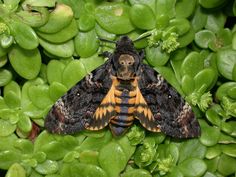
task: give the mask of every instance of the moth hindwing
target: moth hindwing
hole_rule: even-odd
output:
[[[86,130],[99,130],[109,125],[114,136],[119,136],[125,133],[133,123],[135,119],[139,121],[142,126],[148,130],[154,132],[163,132],[168,135],[174,137],[181,138],[198,137],[200,134],[200,126],[191,108],[177,92],[177,91],[166,82],[165,79],[149,66],[142,63],[143,56],[143,52],[139,52],[135,50],[133,43],[127,36],[123,36],[116,43],[116,47],[113,53],[105,52],[101,54],[108,58],[107,62],[92,72],[73,87],[53,105],[45,120],[45,127],[49,132],[63,134],[70,134]]]

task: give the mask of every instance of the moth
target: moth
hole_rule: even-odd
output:
[[[105,52],[102,55],[108,59],[105,63],[93,71],[75,85],[63,96],[54,104],[45,119],[45,127],[50,133],[65,134],[73,134],[85,130],[89,130],[94,131],[102,129],[108,125],[111,131],[114,136],[122,136],[131,126],[137,119],[144,128],[152,132],[163,132],[167,135],[178,138],[187,138],[198,137],[200,134],[200,127],[191,107],[180,95],[162,76],[149,66],[143,63],[144,51],[138,52],[134,47],[133,41],[127,36],[123,36],[116,42],[116,47],[113,53]]]

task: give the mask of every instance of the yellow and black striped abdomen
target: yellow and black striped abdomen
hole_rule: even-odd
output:
[[[110,127],[114,135],[118,136],[121,135],[127,131],[129,127],[133,124],[134,118],[134,111],[136,96],[136,90],[134,90],[130,91],[126,89],[122,89],[119,87],[117,87],[114,93],[115,97],[115,106],[116,116],[113,117],[110,121]]]

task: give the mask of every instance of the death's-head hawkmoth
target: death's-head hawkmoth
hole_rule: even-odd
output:
[[[180,96],[175,89],[168,84],[162,76],[149,66],[141,62],[144,56],[144,52],[138,52],[134,47],[133,42],[128,36],[122,36],[116,43],[116,47],[113,53],[105,52],[102,54],[109,59],[100,67],[93,71],[80,81],[73,87],[53,105],[45,120],[45,127],[50,133],[67,134],[71,134],[85,130],[99,130],[109,125],[112,133],[116,136],[124,134],[129,128],[133,124],[134,120],[139,120],[140,124],[148,130],[154,132],[163,132],[168,135],[174,137],[181,138],[198,137],[200,134],[200,127],[198,122],[194,115],[190,105]]]

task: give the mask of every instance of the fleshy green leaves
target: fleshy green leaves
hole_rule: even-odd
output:
[[[129,18],[129,11],[130,7],[127,5],[121,3],[117,3],[109,4],[111,3],[106,3],[97,7],[95,13],[95,17],[97,21],[106,31],[116,34],[124,34],[129,32],[133,30],[134,28]]]
[[[26,79],[31,79],[35,78],[38,74],[40,70],[41,64],[41,56],[38,49],[29,50],[25,50],[19,47],[15,46],[9,53],[9,59],[12,66],[18,74],[22,77]]]
[[[217,57],[217,64],[220,74],[221,74],[226,78],[230,80],[235,80],[235,76],[236,72],[235,73],[236,63],[236,51],[231,49],[227,49],[223,50],[223,49],[219,51],[218,50]]]
[[[133,24],[138,28],[146,30],[150,30],[154,28],[156,23],[155,16],[152,10],[149,6],[142,4],[136,4],[132,6],[130,10],[130,17]],[[143,18],[142,19],[142,20],[139,19]]]
[[[125,167],[128,159],[126,158],[125,154],[120,145],[114,142],[111,142],[105,146],[100,150],[99,159],[98,157],[99,163],[103,169],[107,172],[108,176],[113,177],[115,177],[119,175],[120,173]],[[106,158],[112,156],[114,158]]]

